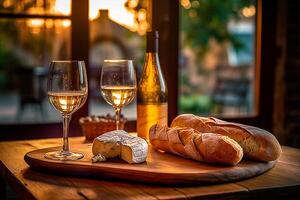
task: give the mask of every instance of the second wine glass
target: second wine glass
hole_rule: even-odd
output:
[[[115,110],[116,122],[116,129],[119,130],[120,128],[120,117],[121,109],[125,106],[129,104],[134,98],[136,93],[136,77],[134,68],[132,60],[105,60],[102,66],[101,75],[100,85],[101,89],[101,93],[106,102],[112,106]]]

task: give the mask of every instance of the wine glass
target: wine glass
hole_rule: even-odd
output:
[[[122,107],[127,105],[134,99],[136,92],[136,76],[132,60],[105,60],[102,66],[101,75],[101,79],[100,83],[101,89],[101,93],[106,102],[112,106],[115,110],[116,122],[116,129],[119,130],[120,128],[120,115]]]
[[[48,97],[50,102],[54,107],[57,110],[62,114],[63,118],[63,145],[62,150],[59,151],[49,152],[45,154],[45,158],[56,160],[76,160],[82,158],[84,155],[80,153],[69,152],[68,134],[69,128],[69,123],[71,119],[71,115],[80,108],[81,108],[87,99],[88,89],[86,70],[84,61],[52,61],[50,65],[49,71],[48,75],[47,86]]]

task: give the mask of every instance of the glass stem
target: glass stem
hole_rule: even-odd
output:
[[[71,116],[69,115],[64,115],[63,118],[63,151],[62,149],[63,153],[69,153],[69,144],[68,139],[69,125],[71,118]]]
[[[120,117],[121,109],[120,108],[116,108],[115,111],[116,126],[116,130],[120,130]]]

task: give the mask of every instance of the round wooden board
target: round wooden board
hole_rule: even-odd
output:
[[[73,151],[81,152],[85,155],[83,159],[75,161],[55,161],[44,158],[44,154],[47,152],[60,149],[59,147],[50,148],[35,150],[27,153],[24,158],[25,160],[32,168],[46,172],[65,175],[65,174],[77,176],[81,177],[86,176],[95,178],[99,177],[114,178],[133,181],[144,182],[158,184],[174,185],[187,184],[201,184],[226,182],[249,178],[263,173],[270,169],[275,165],[276,161],[264,163],[244,160],[236,166],[232,167],[230,166],[210,165],[195,161],[186,159],[173,155],[157,151],[149,146],[149,152],[146,162],[139,164],[130,164],[126,163],[120,159],[112,159],[105,162],[96,163],[92,163],[91,160],[92,155],[91,150],[92,144],[82,144],[72,146]]]

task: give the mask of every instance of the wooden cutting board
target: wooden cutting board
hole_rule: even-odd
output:
[[[119,159],[112,159],[99,163],[92,163],[91,160],[92,155],[91,150],[92,144],[81,144],[72,146],[73,151],[84,153],[84,158],[76,161],[56,161],[43,158],[46,152],[60,149],[60,147],[49,148],[36,150],[27,153],[24,158],[28,165],[33,168],[45,172],[64,175],[70,175],[80,177],[87,177],[100,178],[104,177],[110,179],[119,179],[159,184],[173,185],[188,184],[201,184],[226,182],[249,178],[263,173],[270,169],[275,165],[276,161],[270,162],[257,162],[244,160],[236,166],[232,167],[228,166],[222,166],[210,165],[195,161],[186,159],[173,155],[157,151],[149,146],[149,152],[146,162],[139,164],[129,164]]]

